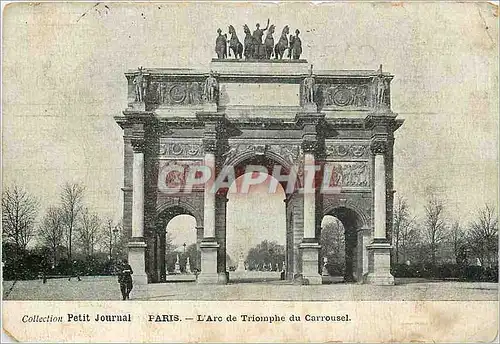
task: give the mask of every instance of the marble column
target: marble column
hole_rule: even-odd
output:
[[[205,140],[204,143],[205,152],[204,161],[205,166],[210,169],[212,173],[210,181],[205,184],[204,193],[204,233],[202,242],[200,243],[201,257],[201,272],[198,277],[197,282],[201,284],[214,284],[218,283],[217,259],[217,254],[219,246],[216,239],[215,230],[216,200],[216,194],[211,190],[213,181],[215,180],[215,154],[216,144],[215,140]]]
[[[386,236],[386,214],[387,210],[386,201],[386,182],[385,159],[385,154],[387,150],[387,142],[384,140],[376,140],[372,142],[371,149],[374,156],[374,195],[373,199],[374,205],[374,225],[373,238],[371,243],[367,248],[369,251],[369,271],[366,277],[366,282],[371,284],[386,285],[394,285],[394,278],[390,272],[390,255],[391,245]]]
[[[147,284],[148,280],[145,270],[145,254],[146,244],[144,238],[144,140],[133,140],[131,141],[133,148],[133,168],[132,207],[132,235],[128,244],[129,251],[128,255],[128,259],[133,271],[133,281],[137,284]]]
[[[300,246],[302,258],[302,275],[305,284],[322,284],[322,278],[318,271],[318,266],[320,245],[316,236],[316,193],[314,176],[315,170],[315,160],[314,151],[316,147],[316,142],[303,142],[304,158],[304,176],[303,215],[304,232],[302,242]]]

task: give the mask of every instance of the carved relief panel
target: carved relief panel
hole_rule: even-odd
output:
[[[203,158],[203,148],[201,140],[197,140],[177,142],[162,140],[161,139],[159,147],[158,156],[161,158]]]
[[[198,105],[206,103],[206,97],[204,96],[203,83],[195,81],[191,82],[162,82],[154,81],[149,84],[148,94],[150,95],[150,101],[157,104],[161,104],[171,106],[175,106]]]
[[[231,163],[237,156],[251,152],[256,155],[265,155],[267,151],[275,154],[280,157],[291,165],[298,163],[298,159],[300,154],[300,146],[297,144],[270,144],[248,143],[244,143],[234,142],[230,144],[230,148],[224,153],[222,154],[223,160],[225,164]]]
[[[318,96],[317,99],[318,105],[329,107],[353,107],[357,108],[372,107],[374,106],[374,97],[372,85],[368,83],[362,84],[339,84],[330,83],[326,84],[318,84],[317,89]]]
[[[329,162],[325,164],[324,169],[329,172],[330,179],[329,184],[330,187],[338,186],[345,187],[370,187],[370,178],[369,167],[367,162]]]
[[[368,142],[353,142],[331,141],[325,141],[325,154],[327,159],[337,160],[344,159],[368,159],[370,156],[370,146]]]
[[[170,193],[183,192],[188,185],[187,183],[189,174],[197,172],[192,169],[203,164],[201,160],[163,160],[159,161],[158,186],[158,190],[161,192]],[[192,189],[202,189],[204,185],[191,185]]]

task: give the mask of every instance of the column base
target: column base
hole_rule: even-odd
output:
[[[390,272],[390,255],[391,245],[385,240],[378,239],[380,240],[375,239],[371,244],[366,247],[369,253],[369,271],[364,277],[364,282],[368,284],[379,285],[394,285],[394,278]]]
[[[227,284],[229,280],[229,272],[219,272],[218,275],[218,279],[217,283],[220,284]]]
[[[201,257],[201,271],[197,279],[197,283],[202,284],[219,284],[219,275],[217,271],[217,251],[219,247],[218,243],[214,241],[209,241],[200,243]]]
[[[133,271],[132,277],[134,284],[140,285],[148,283],[148,279],[147,275],[145,271],[145,250],[147,245],[142,238],[132,238],[132,242],[131,240],[128,244],[129,253],[128,251],[128,261]]]
[[[319,251],[321,247],[318,243],[314,242],[302,242],[299,246],[302,252],[302,284],[311,285],[315,285],[322,284],[322,278],[318,271],[318,267]]]

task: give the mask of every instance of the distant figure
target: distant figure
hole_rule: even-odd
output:
[[[124,300],[129,299],[129,295],[133,287],[132,278],[133,271],[127,260],[125,260],[127,259],[123,260],[118,272],[118,281],[120,285],[120,289],[122,294],[122,299]]]
[[[78,269],[76,260],[74,260],[72,264],[70,276],[69,275],[68,281],[72,280],[71,279],[71,277],[77,277],[77,280],[80,281],[81,281],[79,269]]]

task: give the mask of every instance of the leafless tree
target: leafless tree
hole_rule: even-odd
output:
[[[94,254],[96,246],[100,238],[101,230],[101,222],[97,214],[91,212],[87,209],[83,209],[81,216],[81,222],[79,228],[79,240],[82,246],[83,253],[87,256],[91,256]]]
[[[465,233],[463,229],[460,225],[458,221],[455,221],[452,225],[450,231],[450,240],[452,245],[455,262],[458,264],[459,263],[459,259],[461,247],[465,241]]]
[[[436,265],[436,254],[439,246],[446,238],[447,230],[444,218],[444,201],[435,195],[430,195],[425,206],[424,231],[430,250],[432,263]]]
[[[68,257],[71,262],[72,256],[72,249],[73,233],[78,222],[83,206],[84,188],[81,184],[73,183],[66,183],[63,187],[61,195],[61,207],[65,229],[65,233],[68,247]]]
[[[408,256],[408,246],[412,244],[416,234],[413,226],[414,224],[415,217],[411,217],[407,200],[399,195],[395,201],[393,220],[393,238],[395,250],[395,257],[396,263],[400,263],[400,256],[404,262]]]
[[[494,208],[490,205],[486,204],[483,208],[479,209],[475,220],[471,223],[469,231],[469,238],[470,246],[473,252],[482,262],[488,266],[492,266],[498,262],[498,220]]]
[[[2,199],[2,224],[3,230],[2,234],[5,241],[10,242],[14,244],[21,249],[25,250],[31,240],[35,235],[35,222],[39,207],[39,203],[38,199],[16,184],[7,189],[3,192]]]
[[[39,230],[39,238],[43,244],[50,248],[52,252],[53,258],[53,264],[56,265],[58,260],[57,252],[59,248],[62,244],[64,239],[64,223],[61,209],[56,207],[49,207],[44,218]]]
[[[101,248],[108,252],[109,258],[118,257],[122,253],[123,249],[123,242],[122,238],[123,234],[122,227],[120,223],[115,223],[112,219],[108,219],[104,225],[102,231],[101,241],[102,243]]]

